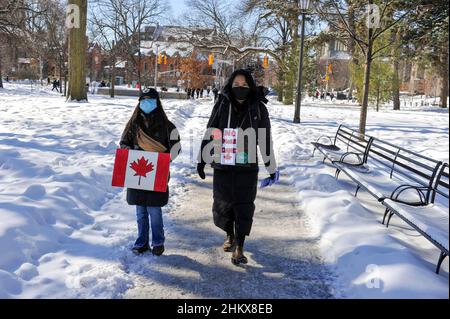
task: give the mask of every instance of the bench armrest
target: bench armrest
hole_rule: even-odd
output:
[[[410,185],[402,185],[398,187],[392,192],[392,193],[390,197],[391,200],[405,204],[411,205],[414,206],[423,206],[428,204],[426,193],[423,192],[429,192],[429,187],[418,186]],[[401,199],[400,196],[404,192],[411,189],[416,191],[419,197],[418,198],[419,202],[414,202],[406,201]]]
[[[322,138],[328,138],[329,142],[330,140],[330,145],[334,145],[334,143],[330,137],[325,135],[323,135],[319,137],[316,141],[317,144]]]
[[[351,152],[346,152],[341,156],[339,160],[331,161],[334,163],[344,163],[348,165],[352,165],[359,166],[363,164],[363,161],[361,157],[362,154],[361,153]],[[356,157],[358,161],[359,162],[354,164],[345,162],[345,160],[348,156],[352,156],[350,155],[356,156]]]

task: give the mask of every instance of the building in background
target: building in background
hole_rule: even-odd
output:
[[[349,88],[351,79],[350,72],[350,68],[351,56],[348,52],[347,46],[339,40],[333,39],[323,45],[319,51],[318,49],[317,62],[318,74],[320,74],[320,79],[318,79],[318,84],[323,90],[332,91],[343,91]]]

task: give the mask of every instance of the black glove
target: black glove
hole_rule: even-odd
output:
[[[204,173],[205,164],[203,163],[198,163],[197,166],[197,170],[198,174],[201,179],[205,179],[205,171]]]

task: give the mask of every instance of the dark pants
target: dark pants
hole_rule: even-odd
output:
[[[228,233],[235,231],[236,239],[243,242],[244,237],[249,235],[251,230],[255,208],[254,201],[256,197],[258,172],[254,171],[233,171],[214,169],[213,194],[214,199],[213,206],[213,216],[215,225]]]

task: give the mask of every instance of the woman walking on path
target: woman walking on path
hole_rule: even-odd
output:
[[[180,152],[180,140],[178,132],[173,123],[169,121],[164,111],[157,91],[152,88],[142,92],[139,99],[139,103],[127,124],[121,138],[120,147],[129,149],[163,153],[170,153],[172,162]],[[130,205],[136,205],[137,221],[138,227],[138,237],[132,250],[135,254],[140,254],[150,249],[153,254],[159,256],[164,252],[164,244],[165,240],[163,220],[161,207],[165,206],[168,202],[169,194],[169,189],[165,192],[158,192],[127,188],[127,203]],[[149,242],[149,215],[150,217],[152,235],[151,240],[151,248]]]
[[[256,158],[256,149],[259,144],[265,165],[270,175],[271,180],[275,181],[277,177],[275,159],[273,154],[269,114],[264,103],[267,102],[262,89],[256,87],[254,80],[250,73],[245,70],[237,70],[231,76],[215,104],[207,126],[208,130],[201,145],[200,158],[197,168],[200,178],[205,179],[204,167],[207,163],[208,151],[208,144],[218,140],[222,143],[222,136],[237,131],[237,146],[242,144],[243,148],[237,147],[236,152],[235,163],[224,162],[225,154],[214,154],[210,162],[214,170],[213,181],[213,217],[215,225],[226,232],[226,237],[223,247],[224,251],[229,252],[233,251],[231,260],[233,264],[248,263],[243,250],[245,237],[250,234],[255,208],[254,201],[257,193],[258,165]],[[249,129],[254,131],[256,137],[252,140],[245,138],[241,132]],[[224,151],[221,145],[218,149]]]

